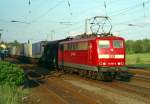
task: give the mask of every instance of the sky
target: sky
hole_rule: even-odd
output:
[[[147,38],[150,39],[150,0],[0,0],[0,32],[2,35],[2,40],[7,42],[11,42],[17,40],[20,42],[27,42],[29,39],[32,43],[45,40],[54,40],[61,39],[65,38],[69,36],[73,36],[84,33],[85,29],[85,20],[95,16],[106,16],[110,17],[111,25],[112,23],[112,28],[111,33],[121,36],[128,40],[134,40]],[[90,27],[88,23],[88,31],[90,34]]]

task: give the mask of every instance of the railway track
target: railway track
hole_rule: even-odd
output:
[[[109,82],[105,82],[94,80],[87,78],[80,77],[79,75],[67,73],[59,72],[55,72],[51,74],[45,76],[39,72],[35,72],[32,76],[32,70],[31,73],[28,73],[28,76],[35,80],[35,82],[40,84],[40,81],[37,80],[43,80],[44,82],[43,88],[45,88],[54,98],[58,99],[59,102],[63,102],[63,104],[97,104],[98,101],[93,100],[94,98],[85,95],[85,93],[83,94],[79,92],[76,91],[74,87],[71,86],[64,81],[67,75],[68,76],[70,81],[70,78],[74,80],[75,79],[82,80],[92,83],[98,84],[99,87],[107,90],[108,91],[112,92],[111,89],[111,88],[115,91],[112,93],[118,93],[118,96],[123,96],[121,95],[128,97],[130,96],[132,98],[137,98],[141,101],[143,101],[148,104],[149,103],[150,103],[149,97],[150,99],[150,88],[143,87],[138,85],[136,85],[133,83],[124,82],[118,81]],[[100,102],[99,104],[104,104],[108,103],[109,104],[111,101],[111,104],[116,104],[113,100],[107,99],[107,95],[105,98],[104,96],[106,95],[99,95],[99,97],[103,98],[103,102],[106,102],[104,103]],[[135,76],[134,79],[146,83],[148,82],[147,76],[146,78],[139,76]],[[122,93],[119,95],[120,91]],[[138,78],[140,79],[135,79]],[[138,80],[141,79],[143,80]],[[64,84],[61,83],[63,82]],[[96,99],[98,99],[97,97]],[[35,74],[37,75],[34,75]]]
[[[138,99],[140,103],[140,101],[142,101],[148,104],[150,103],[149,97],[150,99],[150,93],[145,91],[150,89],[145,89],[144,87],[144,89],[139,91],[139,89],[143,88],[142,87],[138,87],[133,85],[127,84],[126,86],[126,83],[118,81],[111,82],[111,83],[99,81],[85,78],[81,78],[81,77],[75,75],[71,76],[69,74],[69,78],[66,79],[67,80],[69,79],[69,81],[71,77],[74,81],[75,78],[77,83],[80,80],[84,82],[82,83],[87,83],[89,86],[89,83],[94,86],[95,86],[99,87],[95,89],[100,89],[98,88],[102,89],[102,93],[104,89],[104,93],[106,90],[106,94],[107,94],[107,93],[111,95],[109,96],[114,95],[114,96],[111,97],[113,98],[114,97],[115,100],[116,93],[118,97],[122,98],[123,95],[126,99],[130,100],[134,99]],[[91,87],[92,88],[88,90],[90,90],[93,88]],[[108,96],[106,95],[107,96],[105,97],[110,97]],[[81,85],[76,85],[79,86]],[[105,95],[101,95],[104,96],[105,96]],[[117,98],[116,100],[118,100]]]
[[[138,94],[142,94],[142,96],[147,97],[149,97],[150,95],[150,88],[143,87],[128,83],[128,82],[115,81],[111,83],[111,85],[107,83],[100,81],[93,80],[91,79],[86,78],[83,80],[91,81],[97,83],[103,84],[108,86],[115,87],[119,88],[123,90],[127,90],[134,93]],[[146,77],[147,78],[139,76],[135,76],[134,79],[138,80],[142,81],[140,80],[144,81],[149,82],[148,78]],[[42,79],[52,77],[58,77],[56,76],[48,76],[44,77],[43,75],[37,75],[42,77],[38,78],[35,79],[37,80],[38,79]],[[60,73],[58,76],[59,78],[59,76],[64,75],[64,73]],[[82,78],[78,76],[78,75],[74,75],[72,76],[77,77]],[[37,72],[36,74],[38,74]],[[56,82],[55,83],[56,85]]]
[[[61,84],[63,83],[61,82],[66,83],[62,81],[64,80],[61,80],[53,76],[51,78],[45,77],[44,79],[43,75],[40,75],[40,73],[33,73],[32,71],[32,75],[30,71],[29,74],[27,71],[26,73],[29,80],[33,80],[36,84],[40,85],[49,92],[52,96],[52,98],[58,99],[57,103],[58,102],[63,102],[59,104],[99,104],[96,101],[83,94],[79,92],[78,92],[68,85],[67,86],[67,82],[64,86],[64,84]],[[40,83],[42,82],[38,80],[42,80],[41,79],[44,81],[44,85],[42,84]],[[35,76],[37,77],[34,77]]]
[[[143,81],[149,83],[150,83],[150,77],[141,75],[134,75],[134,77],[133,78],[137,80]]]
[[[144,97],[150,98],[150,88],[147,88],[139,86],[136,85],[123,82],[119,82],[117,81],[116,83],[112,83],[114,84],[112,85],[122,89],[132,92],[136,94],[138,94]]]
[[[150,88],[143,87],[132,84],[128,83],[130,82],[117,81],[117,80],[111,83],[111,84],[106,82],[102,82],[96,81],[94,79],[94,82],[106,85],[113,87],[118,87],[116,88],[120,87],[118,88],[123,89],[131,91],[135,93],[142,94],[144,94],[144,98],[145,96],[148,97],[149,96],[150,98]],[[87,79],[89,82],[89,80],[93,82],[93,80]]]
[[[129,69],[129,72],[134,73],[136,75],[137,75],[150,76],[150,70],[140,69]]]

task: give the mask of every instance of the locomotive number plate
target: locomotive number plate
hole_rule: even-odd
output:
[[[109,58],[115,58],[115,55],[109,55]]]

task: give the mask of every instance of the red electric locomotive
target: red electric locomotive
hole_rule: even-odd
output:
[[[66,41],[61,42],[59,43],[58,58],[58,65],[60,69],[66,69],[70,71],[75,71],[79,73],[81,75],[86,75],[95,79],[105,80],[108,81],[112,81],[115,77],[120,78],[125,80],[129,80],[131,78],[130,77],[126,69],[127,68],[123,68],[125,65],[125,46],[124,39],[120,37],[113,36],[110,36],[106,37],[91,37],[78,39],[74,39]]]
[[[112,26],[109,20],[109,17],[105,16],[94,16],[96,17],[90,19],[86,19],[85,25],[88,21],[92,21],[90,23],[90,27],[92,34],[88,35],[86,34],[87,28],[86,26],[85,30],[85,34],[77,36],[73,39],[65,41],[63,41],[59,43],[58,56],[58,67],[61,69],[71,71],[75,71],[82,75],[90,77],[101,80],[111,81],[116,78],[119,79],[128,81],[131,77],[132,76],[128,73],[127,68],[123,67],[125,66],[125,43],[123,38],[114,36],[110,33]],[[105,33],[105,29],[109,29],[109,31]]]

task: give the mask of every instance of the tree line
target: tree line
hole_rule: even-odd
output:
[[[141,40],[127,40],[126,43],[126,52],[130,54],[135,53],[150,53],[150,39],[145,39]]]

